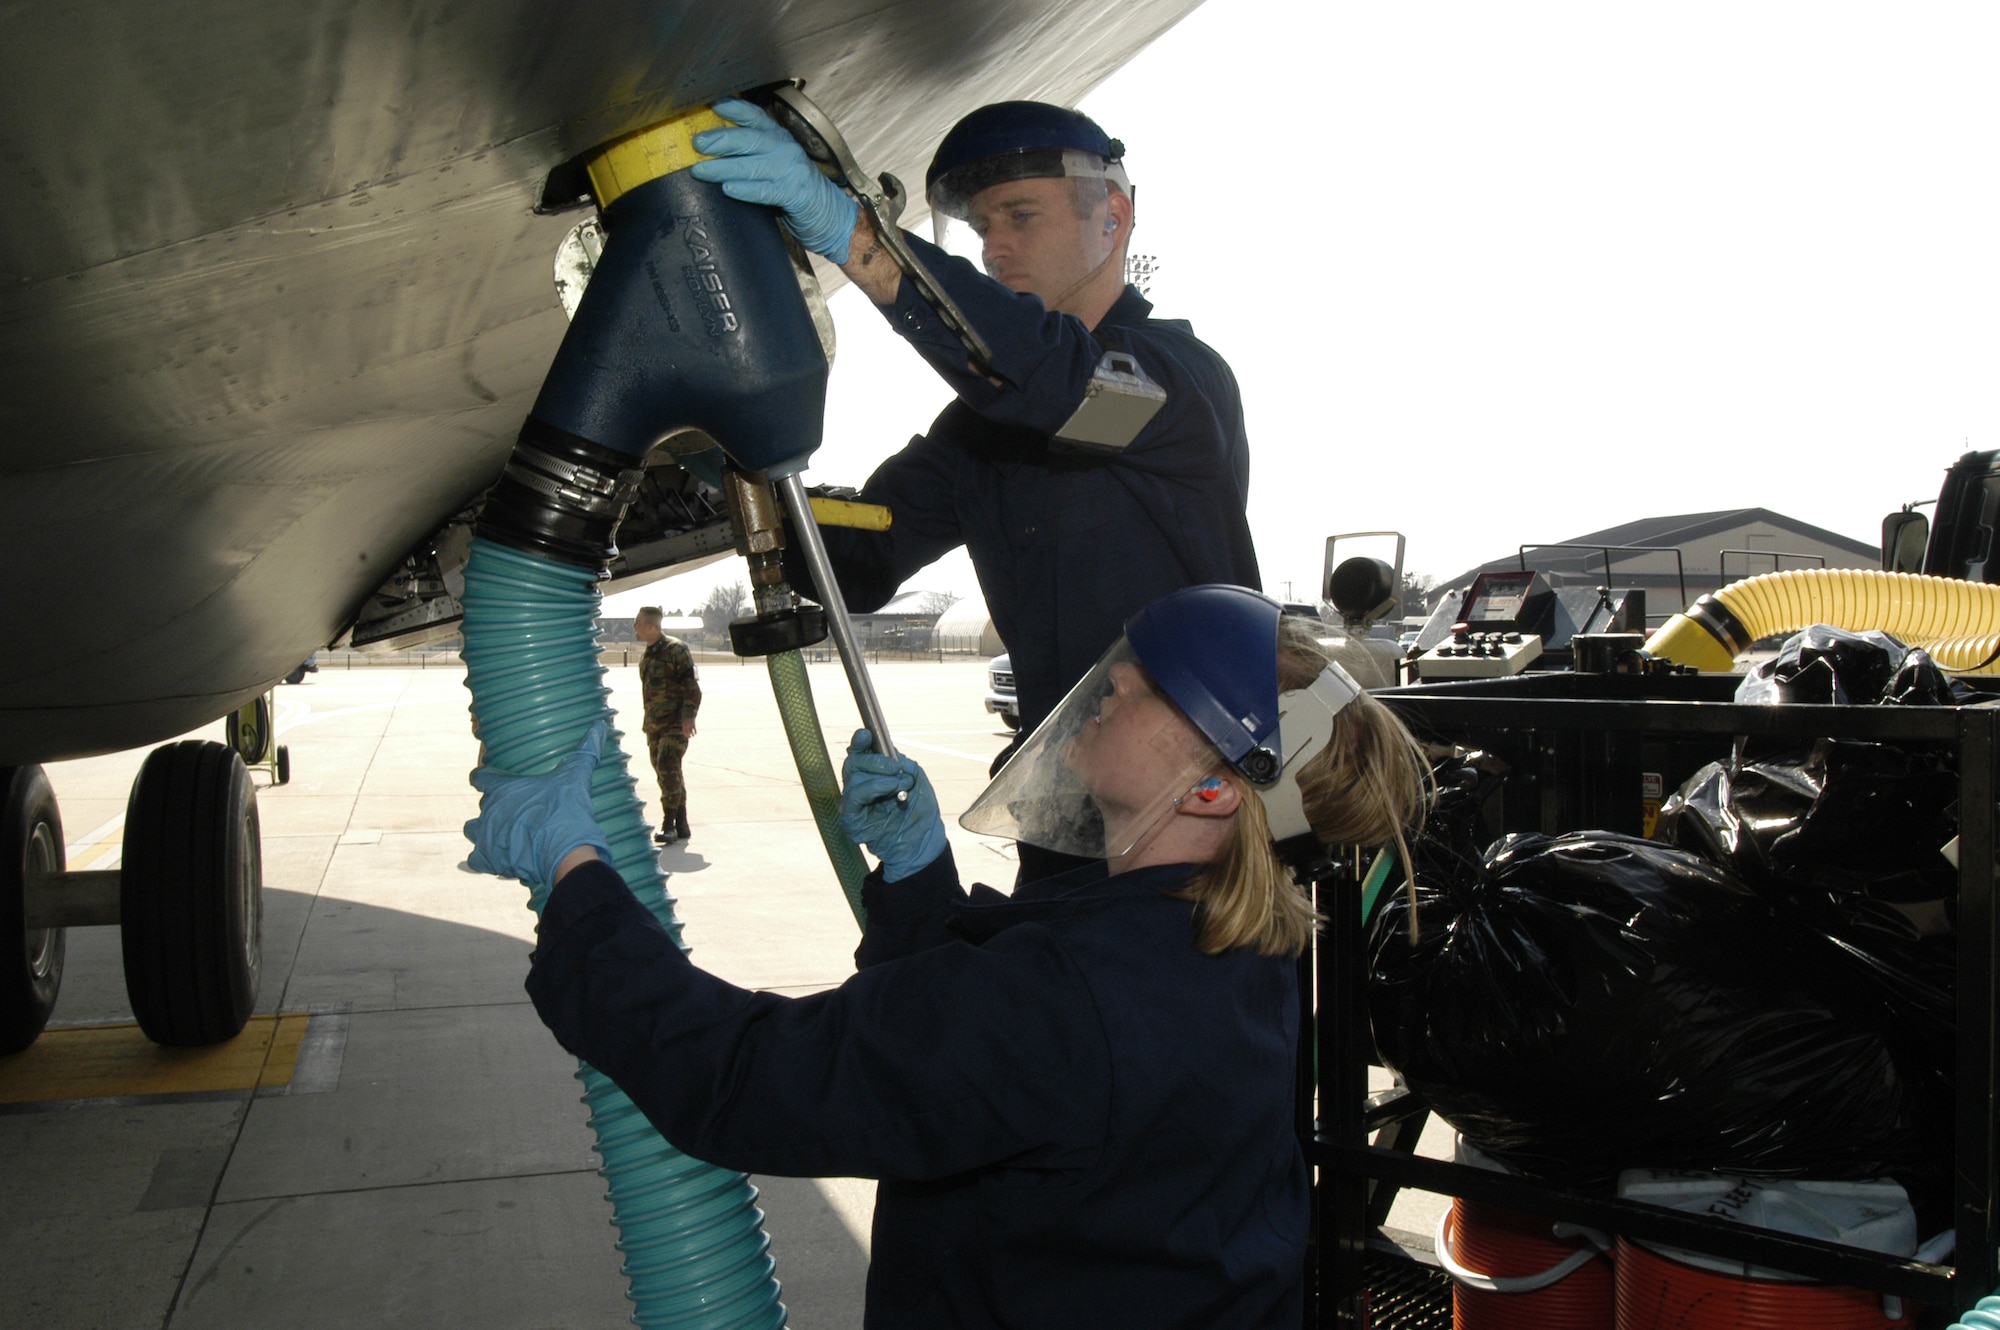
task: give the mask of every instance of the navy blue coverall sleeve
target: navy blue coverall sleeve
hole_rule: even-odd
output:
[[[1060,456],[1078,467],[1115,466],[1183,470],[1196,460],[1180,442],[1199,437],[1219,478],[1235,458],[1220,458],[1242,434],[1239,389],[1225,362],[1180,322],[1149,320],[1150,306],[1129,288],[1092,330],[1074,315],[1047,311],[1039,297],[1015,292],[960,259],[905,233],[909,242],[988,343],[998,383],[969,367],[966,350],[906,277],[893,306],[880,308],[893,327],[932,365],[967,409],[988,423],[1020,429],[1014,438],[1020,460],[1047,460],[1046,441],[1076,412],[1106,349],[1128,352],[1167,394],[1167,402],[1126,448],[1115,454],[1065,453]]]
[[[1078,317],[1047,310],[1039,297],[1015,292],[977,270],[973,265],[906,232],[903,237],[989,345],[996,383],[970,367],[966,348],[906,278],[901,282],[894,305],[881,308],[893,327],[938,372],[966,406],[985,419],[1047,436],[1063,426],[1079,404],[1105,349]]]
[[[593,862],[573,870],[555,887],[541,920],[527,988],[539,1014],[564,1047],[612,1078],[676,1148],[719,1166],[774,1175],[936,1179],[1001,1161],[1052,1169],[1089,1166],[1102,1146],[1109,1114],[1109,1046],[1086,982],[1062,949],[1040,927],[1017,928],[980,946],[952,942],[869,967],[832,991],[797,999],[739,989],[696,968],[608,865]]]
[[[953,389],[957,399],[932,429],[878,467],[861,491],[861,500],[889,506],[895,519],[886,533],[824,532],[849,607],[865,613],[886,603],[908,577],[962,543],[978,544],[992,515],[961,513],[960,446],[968,446],[983,463],[1023,462],[1069,470],[1150,475],[1202,495],[1229,496],[1239,521],[1248,485],[1248,454],[1238,386],[1226,363],[1182,324],[1149,320],[1144,300],[1129,289],[1093,331],[1072,315],[1048,312],[1038,297],[1013,292],[956,257],[906,233],[906,237],[987,342],[1000,385],[968,367],[966,350],[906,278],[883,315]],[[1166,403],[1126,449],[1113,457],[1051,450],[1048,438],[1073,415],[1106,348],[1128,352],[1167,394]],[[1201,552],[1190,575],[1256,586],[1256,570],[1245,527],[1233,548]],[[812,594],[804,560],[788,551],[786,572],[793,585]],[[1221,538],[1203,530],[1187,537],[1203,547]]]
[[[948,847],[931,863],[891,885],[885,881],[879,866],[864,879],[862,891],[867,923],[854,957],[859,970],[957,940],[946,926],[951,913],[976,898],[960,887],[953,854]],[[990,903],[1006,899],[988,887],[974,887],[977,898]]]

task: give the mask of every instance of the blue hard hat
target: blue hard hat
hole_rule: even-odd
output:
[[[1077,111],[1041,102],[1017,101],[987,105],[962,118],[943,138],[926,173],[926,196],[933,206],[949,212],[952,199],[967,199],[989,185],[1022,178],[1090,175],[1110,179],[1129,190],[1122,167],[1124,144],[1108,136],[1091,118]]]
[[[1278,636],[1282,606],[1275,600],[1240,586],[1215,584],[1184,588],[1160,598],[1131,617],[1125,624],[1126,639],[1156,685],[1239,772],[1258,784],[1268,784],[1280,775]]]

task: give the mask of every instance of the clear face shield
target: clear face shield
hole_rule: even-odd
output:
[[[1110,228],[1109,189],[1114,186],[1130,197],[1130,187],[1122,165],[1076,149],[1043,148],[1008,153],[967,164],[939,178],[929,192],[934,240],[941,248],[976,265],[1005,284],[1012,275],[1027,282],[1030,256],[1044,264],[1066,259],[1086,272],[1101,260],[1115,228]]]
[[[1109,859],[1128,853],[1171,813],[1176,803],[1222,762],[1221,755],[1174,705],[1155,690],[1129,643],[1122,637],[1025,742],[960,819],[961,826],[976,833],[1004,837],[1077,856]]]

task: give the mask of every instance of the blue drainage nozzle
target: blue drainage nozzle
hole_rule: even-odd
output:
[[[733,200],[681,170],[622,193],[602,214],[609,238],[529,418],[639,461],[668,433],[693,427],[707,433],[746,472],[775,475],[800,470],[822,440],[828,363],[798,283],[788,245],[771,209]]]

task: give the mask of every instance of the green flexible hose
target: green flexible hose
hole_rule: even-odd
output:
[[[1372,917],[1377,902],[1394,864],[1394,856],[1387,846],[1381,848],[1364,878],[1361,909],[1364,922]]]
[[[768,655],[767,664],[785,731],[818,831],[857,923],[865,928],[866,914],[862,899],[862,883],[869,870],[857,846],[849,839],[839,824],[840,787],[827,750],[800,652],[793,650]]]

